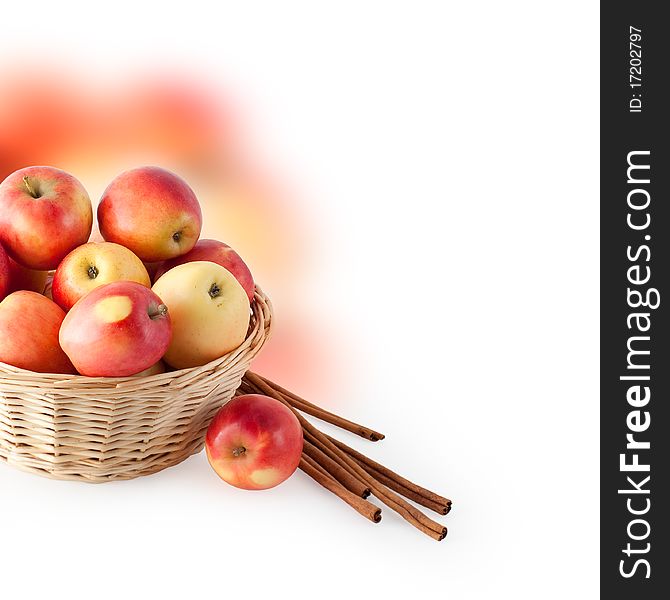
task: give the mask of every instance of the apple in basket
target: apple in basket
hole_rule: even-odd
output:
[[[76,372],[71,362],[61,348],[58,341],[59,331],[65,315],[64,311],[53,302],[44,296],[30,291],[17,291],[6,297],[0,304],[0,361],[21,368],[37,372],[72,374]]]
[[[120,245],[109,242],[101,243],[88,243],[78,247],[68,254],[58,267],[53,278],[52,289],[52,294],[54,301],[67,311],[81,298],[90,291],[102,285],[116,281],[133,281],[141,284],[148,288],[151,287],[150,278],[142,261],[128,249]]]
[[[88,194],[79,181],[67,173],[56,168],[35,166],[18,170],[7,177],[0,185],[0,241],[9,255],[26,268],[38,270],[54,269],[69,252],[88,240],[92,226],[92,207]]]
[[[209,426],[206,436],[206,453],[211,466],[222,479],[235,487],[251,490],[261,490],[271,488],[283,482],[293,474],[299,465],[303,448],[303,436],[301,424],[291,410],[277,400],[264,395],[251,394],[236,397],[221,408]]]
[[[250,319],[250,304],[247,294],[233,275],[225,268],[212,262],[196,261],[177,266],[168,271],[157,280],[152,289],[169,307],[173,329],[173,336],[163,360],[176,369],[188,368],[203,365],[235,349],[245,341]]]
[[[130,249],[144,262],[162,261],[182,255],[192,249],[199,237],[202,225],[201,209],[195,194],[185,181],[169,171],[156,167],[142,167],[126,171],[115,178],[104,191],[97,213],[100,231],[105,240],[120,244]]]
[[[161,299],[148,288],[136,282],[121,281],[103,285],[94,289],[76,303],[66,315],[60,330],[60,344],[80,374],[94,377],[134,375],[150,367],[159,361],[170,343],[172,326],[167,308]]]
[[[160,265],[154,277],[154,281],[158,280],[163,274],[174,267],[188,262],[199,261],[209,261],[221,265],[233,274],[248,295],[250,303],[254,300],[255,288],[253,277],[247,265],[236,251],[225,243],[215,240],[203,239],[198,241],[192,250],[182,256],[166,261]]]

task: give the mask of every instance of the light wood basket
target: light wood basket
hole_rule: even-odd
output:
[[[234,351],[203,366],[144,377],[103,378],[37,373],[17,368],[0,362],[0,459],[20,469],[55,479],[95,482],[130,479],[154,473],[179,463],[202,449],[207,428],[216,411],[233,396],[250,364],[270,335],[272,320],[272,306],[267,296],[257,286],[248,335],[244,343]]]

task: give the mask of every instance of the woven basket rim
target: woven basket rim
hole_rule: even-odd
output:
[[[246,347],[258,334],[260,324],[262,323],[265,330],[264,336],[266,342],[271,330],[273,313],[271,300],[256,283],[255,288],[255,300],[251,306],[251,315],[254,319],[250,324],[249,329],[244,341],[236,348],[222,356],[203,365],[165,372],[147,376],[139,377],[135,375],[119,377],[92,377],[76,374],[43,373],[21,368],[0,361],[0,377],[5,376],[18,375],[25,376],[28,380],[32,376],[36,379],[47,379],[51,382],[59,382],[64,383],[71,382],[79,384],[85,381],[105,383],[109,387],[116,386],[120,387],[128,383],[142,381],[153,382],[159,379],[176,379],[192,373],[210,371],[215,369]],[[263,317],[263,304],[267,309],[267,317]]]

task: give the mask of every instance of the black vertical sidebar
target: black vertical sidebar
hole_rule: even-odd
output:
[[[656,599],[670,597],[670,581],[668,516],[670,509],[670,396],[668,382],[670,372],[668,313],[670,306],[670,223],[668,216],[670,201],[670,132],[666,122],[670,104],[669,84],[670,36],[662,15],[665,3],[652,1],[624,2],[601,2],[601,201],[601,324],[601,560],[600,564],[601,598]]]

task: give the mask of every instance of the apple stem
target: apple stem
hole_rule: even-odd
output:
[[[164,316],[168,314],[168,309],[166,305],[162,304],[160,304],[155,310],[155,312],[150,310],[149,315],[150,319],[154,320],[160,316]]]
[[[242,446],[239,447],[235,448],[234,448],[232,452],[234,457],[238,457],[245,454],[246,452],[246,448]]]
[[[39,196],[31,185],[28,176],[24,176],[23,179],[24,184],[26,187],[31,196],[36,199],[40,197]]]
[[[221,290],[219,286],[215,283],[214,282],[210,288],[209,292],[210,298],[214,298],[219,296],[221,292]]]

